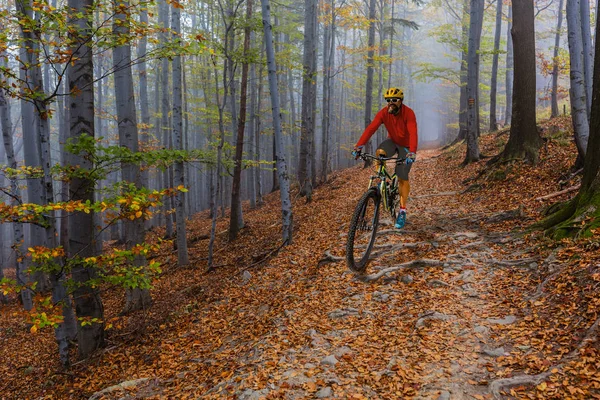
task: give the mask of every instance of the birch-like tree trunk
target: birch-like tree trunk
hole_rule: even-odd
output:
[[[367,60],[366,58],[367,67],[365,104],[364,125],[366,128],[371,122],[372,117],[373,89],[374,67],[373,68],[374,58],[375,32],[376,4],[376,0],[369,0],[369,14],[368,12],[369,19]],[[370,141],[365,148],[368,153],[372,147],[372,143]]]
[[[283,243],[287,245],[292,244],[293,220],[293,216],[290,195],[290,186],[284,150],[281,123],[281,115],[279,107],[279,103],[277,79],[277,71],[274,52],[269,0],[261,0],[264,33],[269,80],[269,85],[271,96],[273,123],[277,155],[277,167],[280,190],[280,196],[282,212],[282,231]]]
[[[161,61],[161,108],[161,122],[160,120],[162,142],[165,148],[171,148],[171,128],[169,120],[169,115],[171,110],[169,102],[169,58],[163,57]],[[166,0],[159,0],[159,24],[164,30],[159,33],[161,46],[166,46],[168,39],[167,32],[169,28],[169,5]],[[174,236],[172,208],[172,199],[168,197],[164,199],[163,211],[166,223],[166,236],[170,238]],[[164,187],[171,187],[171,169],[169,166],[163,174],[163,179]]]
[[[25,270],[24,257],[25,259],[23,222],[14,221],[13,224],[13,232],[14,242],[12,247],[15,251],[16,263],[16,276],[18,284],[24,286],[20,293],[24,309],[28,311],[33,308],[32,292],[29,287],[30,282],[28,275]],[[18,165],[13,144],[13,129],[8,102],[4,93],[4,89],[0,88],[0,122],[7,163],[10,168],[17,169]],[[10,179],[10,191],[11,205],[16,206],[22,202],[17,183],[17,179],[14,177]],[[5,67],[5,59],[4,54],[0,54],[1,59],[0,64]]]
[[[299,160],[298,177],[300,188],[300,195],[307,197],[307,201],[311,201],[312,197],[312,181],[311,172],[313,168],[312,163],[313,158],[314,126],[314,104],[312,100],[313,87],[316,87],[316,82],[317,72],[315,66],[316,62],[317,34],[317,0],[305,0],[305,25],[303,67],[302,102],[300,154]]]
[[[498,129],[496,115],[497,86],[498,66],[499,50],[501,33],[502,15],[502,10],[503,0],[497,0],[496,21],[494,43],[494,51],[492,63],[492,71],[490,95],[490,131],[494,132]]]
[[[147,143],[149,138],[150,122],[148,87],[148,73],[146,64],[147,42],[147,35],[142,35],[139,40],[137,56],[139,60],[137,65],[139,81],[139,100],[140,105],[141,129],[139,133],[141,143]],[[140,14],[140,23],[147,25],[148,23],[148,9],[145,5],[141,7]],[[141,172],[141,183],[143,187],[149,187],[149,182],[148,171],[144,168]]]
[[[589,134],[585,80],[583,46],[581,25],[580,0],[567,0],[566,9],[570,63],[570,91],[571,113],[576,145],[580,156],[585,159],[586,152]]]
[[[593,60],[594,54],[591,34],[590,19],[590,5],[589,0],[580,0],[581,20],[581,25],[583,52],[583,67],[585,84],[586,104],[586,109],[589,122],[591,112],[592,94],[593,72]]]
[[[479,62],[479,50],[483,18],[483,8],[484,4],[483,0],[471,0],[468,55],[467,89],[466,92],[468,105],[467,112],[467,129],[466,134],[467,150],[464,162],[466,164],[479,160],[480,156],[478,140],[478,120],[477,116],[478,112],[477,101],[479,92],[478,88]]]
[[[229,240],[235,240],[239,231],[244,225],[241,208],[241,183],[242,163],[244,139],[244,132],[246,124],[247,91],[248,81],[248,70],[250,46],[250,38],[251,28],[248,23],[244,29],[244,41],[243,48],[244,59],[242,67],[242,73],[240,93],[240,110],[237,131],[234,174],[233,176],[231,209],[229,235]],[[252,14],[252,0],[247,0],[246,20],[251,22]]]
[[[459,132],[456,140],[462,140],[466,139],[467,129],[467,112],[468,108],[467,99],[468,51],[469,27],[469,0],[463,0],[463,10],[461,22],[462,31],[461,32],[461,45],[462,43],[460,74],[460,86],[459,109]]]
[[[84,258],[96,256],[93,213],[77,212],[69,217],[69,229],[70,233],[68,254],[69,258],[78,257],[72,267],[72,278],[75,284],[73,292],[78,317],[80,321],[78,329],[78,353],[80,358],[87,358],[96,350],[104,346],[104,334],[103,307],[98,289],[88,283],[98,275],[93,263],[84,262]],[[90,24],[93,0],[69,0],[68,4],[74,11],[71,15],[73,61],[69,68],[70,135],[71,140],[77,140],[84,135],[94,137],[94,97],[92,52],[89,46],[91,42],[90,38],[93,33]],[[93,202],[95,182],[81,175],[71,178],[69,190],[69,199]],[[90,158],[83,154],[70,154],[67,159],[70,165],[77,166],[84,170],[91,170],[93,166]]]
[[[560,0],[557,12],[558,14],[558,18],[556,31],[555,38],[555,43],[553,57],[552,87],[551,96],[551,118],[557,117],[559,115],[558,102],[558,78],[559,72],[558,59],[558,55],[560,44],[560,39],[562,27],[563,14],[562,11],[564,3],[564,0]]]
[[[513,46],[513,38],[511,33],[512,29],[513,11],[512,3],[508,5],[507,38],[506,70],[505,82],[506,94],[505,92],[506,101],[505,122],[504,120],[505,125],[510,125],[512,120],[513,94],[514,61]]]
[[[130,43],[126,43],[113,49],[114,82],[118,132],[119,136],[119,145],[128,149],[133,153],[139,152],[139,141],[131,61],[131,52]],[[139,217],[132,220],[128,218],[123,221],[124,238],[126,249],[130,250],[145,242],[144,219]],[[151,296],[148,288],[135,287],[126,288],[126,300],[123,312],[127,313],[136,310],[148,308],[151,303]],[[113,33],[119,38],[127,39],[131,33],[127,14],[130,6],[128,0],[121,0],[114,4],[114,18]],[[121,170],[122,180],[125,185],[132,184],[137,189],[142,188],[142,177],[140,167],[137,163],[121,162]],[[133,267],[145,267],[147,263],[144,255],[140,252],[136,254],[133,263]]]
[[[173,114],[172,119],[173,141],[174,149],[180,151],[184,151],[183,140],[183,127],[182,104],[183,99],[182,88],[182,67],[180,55],[175,55],[172,62],[173,72]],[[175,196],[176,224],[177,243],[178,265],[187,265],[189,262],[186,229],[185,200],[185,193],[179,190]],[[173,41],[177,44],[181,44],[181,11],[179,7],[173,7],[171,14],[171,26],[173,34]],[[174,186],[177,187],[185,186],[184,171],[184,165],[182,160],[177,159],[174,164]]]

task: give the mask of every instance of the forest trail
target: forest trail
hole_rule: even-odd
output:
[[[152,308],[143,313],[121,316],[123,296],[118,290],[105,294],[109,346],[90,361],[78,362],[67,374],[59,371],[52,334],[48,329],[32,337],[9,308],[4,314],[0,358],[10,360],[0,370],[9,379],[0,386],[1,398],[121,399],[161,398],[222,399],[397,399],[594,398],[599,393],[597,328],[600,308],[595,282],[600,279],[600,253],[589,249],[593,241],[550,243],[540,237],[521,234],[538,217],[543,204],[535,198],[552,192],[569,165],[562,142],[550,141],[539,166],[509,166],[476,179],[483,163],[460,167],[464,148],[421,151],[411,174],[412,190],[405,230],[392,230],[391,220],[383,219],[367,276],[357,277],[346,268],[343,258],[348,225],[352,211],[365,188],[371,171],[357,166],[332,174],[328,182],[315,190],[312,203],[294,196],[294,244],[280,249],[280,210],[277,192],[268,195],[260,209],[244,211],[246,225],[237,241],[227,242],[227,217],[219,221],[216,245],[217,268],[207,273],[205,259],[210,221],[205,214],[197,215],[189,226],[191,265],[177,268],[173,251],[165,246],[157,258],[164,266],[163,275],[154,283]],[[503,137],[490,135],[483,137],[485,151],[492,154]]]

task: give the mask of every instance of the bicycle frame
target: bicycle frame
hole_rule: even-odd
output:
[[[368,189],[374,186],[376,186],[383,201],[383,208],[392,214],[394,214],[394,210],[393,210],[389,200],[390,194],[389,188],[396,189],[397,176],[395,170],[390,176],[386,166],[386,161],[395,160],[397,164],[403,162],[406,160],[395,157],[376,157],[369,154],[365,154],[360,157],[366,159],[371,159],[378,163],[376,175],[371,175],[369,182]],[[379,183],[375,185],[374,184],[377,179],[379,179]]]

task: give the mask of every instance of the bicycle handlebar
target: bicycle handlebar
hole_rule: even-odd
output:
[[[406,158],[392,157],[378,157],[371,154],[365,153],[361,153],[358,157],[366,161],[366,159],[370,159],[380,161],[390,161],[395,160],[397,164],[406,161]]]

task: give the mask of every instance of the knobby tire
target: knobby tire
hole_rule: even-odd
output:
[[[358,203],[353,214],[350,225],[347,239],[346,250],[346,262],[349,269],[357,273],[364,273],[368,264],[370,254],[372,250],[376,237],[379,220],[379,213],[381,201],[381,197],[377,189],[374,187],[368,190],[361,198]],[[364,228],[367,222],[372,222],[369,240],[364,252],[356,258],[354,252],[356,245],[356,241],[361,239],[361,236],[366,235]],[[365,215],[371,202],[374,209],[372,218],[365,222]]]

